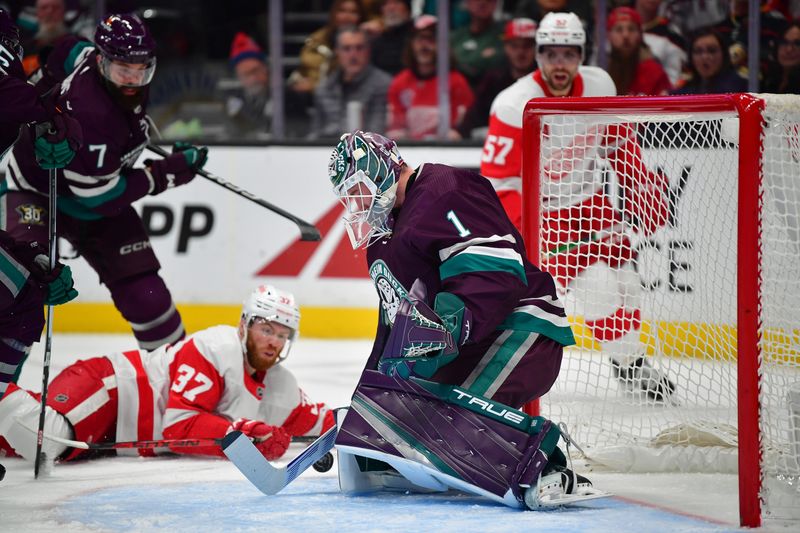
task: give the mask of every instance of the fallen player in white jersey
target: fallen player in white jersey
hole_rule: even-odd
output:
[[[268,285],[258,287],[245,302],[238,327],[220,325],[202,330],[171,346],[164,346],[152,352],[134,350],[78,361],[65,369],[50,383],[44,433],[54,437],[90,442],[128,441],[132,440],[220,438],[236,429],[251,437],[266,459],[275,460],[285,453],[293,436],[318,435],[334,425],[333,413],[322,403],[310,402],[289,370],[279,364],[288,355],[299,325],[299,310],[292,295]],[[36,435],[29,430],[37,426],[40,408],[38,395],[11,385],[0,403],[0,445],[30,460],[35,458]],[[64,444],[46,438],[42,448],[49,459],[69,460],[87,456],[89,450],[67,448]],[[223,456],[220,446],[165,448],[168,452]],[[118,450],[143,455],[154,455],[154,449]]]

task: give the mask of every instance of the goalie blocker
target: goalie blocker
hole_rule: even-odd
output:
[[[361,493],[378,490],[406,490],[428,492],[441,492],[453,489],[481,496],[512,507],[534,509],[608,496],[605,492],[594,489],[589,481],[566,468],[566,458],[557,445],[561,437],[568,439],[553,422],[541,417],[531,417],[515,409],[471,393],[460,387],[435,383],[413,377],[408,380],[388,377],[376,371],[368,370],[363,374],[346,415],[341,421],[336,443],[338,458],[340,487],[344,493]]]

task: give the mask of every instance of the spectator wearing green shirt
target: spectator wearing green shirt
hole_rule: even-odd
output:
[[[503,65],[505,61],[502,38],[503,32],[503,24],[494,18],[498,0],[466,0],[464,4],[470,18],[468,25],[454,30],[451,35],[451,49],[455,58],[455,66],[467,79],[471,87],[476,87],[481,78],[487,70]]]

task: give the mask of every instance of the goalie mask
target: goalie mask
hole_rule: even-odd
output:
[[[389,215],[395,203],[397,186],[400,173],[404,163],[400,156],[395,142],[379,134],[357,130],[350,134],[344,134],[331,155],[328,171],[335,193],[346,209],[344,221],[348,235],[354,249],[371,244],[382,237],[392,234],[388,221]]]
[[[247,357],[247,346],[248,332],[251,326],[256,325],[260,322],[264,323],[268,330],[274,330],[273,335],[283,341],[283,347],[278,357],[278,362],[282,361],[288,356],[292,344],[296,338],[299,325],[300,313],[292,294],[280,290],[270,285],[261,285],[255,289],[244,303],[241,316],[244,328],[241,340],[243,351]],[[282,333],[283,328],[274,328],[275,324],[286,327],[290,330],[289,334]]]

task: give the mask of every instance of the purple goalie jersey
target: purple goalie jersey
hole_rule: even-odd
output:
[[[486,350],[485,340],[515,332],[534,332],[549,338],[562,345],[574,345],[574,339],[552,277],[528,261],[521,236],[507,217],[497,196],[488,180],[476,173],[439,164],[425,164],[417,170],[407,189],[404,203],[396,212],[391,237],[374,243],[366,249],[370,273],[380,298],[380,315],[379,330],[367,368],[375,368],[382,351],[401,298],[409,291],[416,279],[420,279],[427,289],[426,303],[432,307],[437,293],[448,292],[460,298],[472,314],[469,340],[461,349],[458,359],[476,361]]]
[[[95,50],[89,43],[75,39],[61,41],[48,59],[48,66],[53,58],[67,57],[73,70],[67,69],[66,78],[53,90],[58,91],[57,103],[81,123],[84,143],[73,160],[64,170],[63,178],[58,181],[59,211],[79,219],[92,220],[114,215],[148,193],[152,187],[152,181],[142,169],[132,169],[133,165],[149,141],[149,125],[143,104],[129,111],[114,100],[98,70]],[[40,168],[35,161],[32,139],[32,127],[24,127],[19,141],[14,147],[8,165],[12,189],[46,194],[48,190],[48,171]]]

